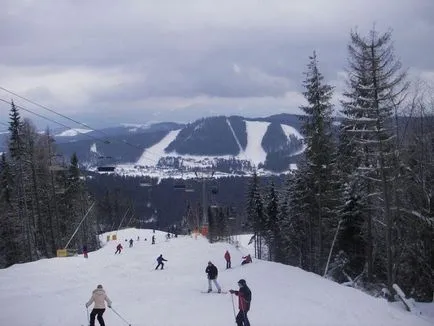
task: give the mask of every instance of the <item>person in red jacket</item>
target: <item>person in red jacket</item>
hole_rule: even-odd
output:
[[[239,290],[237,291],[231,289],[229,292],[238,296],[238,300],[239,312],[236,317],[237,326],[250,326],[250,323],[248,319],[247,314],[250,309],[250,305],[252,297],[251,291],[247,285],[245,279],[240,279],[238,282]]]
[[[226,261],[226,269],[232,268],[231,267],[231,258],[230,254],[228,250],[226,250],[224,257]]]

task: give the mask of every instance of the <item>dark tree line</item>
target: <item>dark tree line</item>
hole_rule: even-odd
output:
[[[247,196],[247,217],[255,238],[256,256],[300,267],[354,287],[360,287],[378,294],[384,288],[389,299],[393,299],[393,285],[397,284],[409,295],[421,300],[432,300],[434,288],[434,226],[433,197],[434,107],[431,93],[419,89],[410,100],[409,84],[393,49],[390,32],[380,34],[374,30],[365,37],[352,31],[348,51],[347,83],[342,102],[341,119],[333,119],[331,102],[333,87],[327,84],[320,72],[316,54],[311,56],[303,85],[307,104],[300,108],[306,113],[301,119],[306,149],[296,171],[290,174],[284,186],[278,189],[272,184],[262,184],[256,175],[252,178]],[[333,122],[339,122],[338,132],[333,127]]]
[[[97,230],[94,213],[90,211],[74,238],[70,241],[72,235],[91,206],[92,201],[87,194],[79,169],[77,157],[73,155],[70,162],[66,163],[56,155],[53,138],[48,131],[40,135],[30,121],[22,119],[16,106],[12,101],[10,110],[8,151],[0,156],[0,267],[6,267],[16,263],[31,261],[46,257],[52,257],[56,255],[57,249],[63,249],[70,240],[68,249],[77,249],[87,244],[89,250],[95,249],[98,245],[96,235]]]

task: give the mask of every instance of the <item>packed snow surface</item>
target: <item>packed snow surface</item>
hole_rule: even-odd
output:
[[[74,257],[46,259],[35,262],[15,265],[0,271],[0,325],[27,326],[76,326],[88,324],[85,304],[98,284],[102,284],[113,303],[113,310],[107,309],[104,315],[107,326],[129,325],[138,326],[212,326],[235,325],[232,299],[237,312],[237,300],[231,294],[201,293],[207,290],[206,265],[210,259],[219,269],[218,281],[224,290],[236,288],[238,279],[245,279],[252,292],[252,303],[249,315],[252,326],[310,326],[314,325],[345,326],[411,326],[429,326],[431,322],[406,312],[398,305],[392,305],[384,300],[371,297],[357,290],[345,287],[316,275],[285,265],[254,259],[252,264],[240,265],[241,257],[249,252],[246,237],[240,238],[241,246],[237,248],[226,243],[209,244],[206,239],[186,236],[165,240],[165,233],[156,231],[156,245],[151,245],[152,230],[125,229],[117,232],[118,241],[105,242],[106,234],[102,235],[103,248],[95,252],[90,252],[88,260],[79,255]],[[226,270],[223,256],[227,248],[231,252],[233,269]],[[167,260],[164,270],[154,270],[158,254],[162,254]],[[121,254],[115,255],[115,247],[120,241],[124,248]],[[134,239],[134,246],[129,249],[126,239]],[[125,321],[118,317],[114,311],[121,315]]]
[[[253,164],[257,166],[259,164],[265,162],[267,154],[263,148],[261,143],[264,136],[270,123],[269,122],[253,121],[245,121],[246,123],[247,141],[247,145],[245,150],[240,157],[246,159],[246,158],[250,159]]]
[[[169,156],[165,152],[165,148],[170,145],[171,142],[174,141],[181,130],[178,130],[170,131],[161,141],[147,149],[143,153],[139,159],[136,164],[146,166],[155,166],[158,162],[161,157]]]

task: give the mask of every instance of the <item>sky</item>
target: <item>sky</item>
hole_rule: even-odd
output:
[[[224,242],[212,244],[202,237],[181,236],[166,241],[164,232],[156,231],[156,245],[151,245],[152,230],[125,229],[110,234],[116,234],[118,240],[106,242],[106,233],[101,236],[104,247],[90,254],[86,260],[81,253],[74,257],[45,259],[31,263],[19,264],[0,270],[0,306],[5,308],[0,315],[0,325],[29,326],[68,326],[87,325],[87,312],[85,304],[98,284],[102,285],[112,302],[112,309],[107,309],[104,314],[106,325],[157,326],[211,326],[234,325],[234,312],[238,313],[236,297],[227,292],[231,289],[238,289],[237,280],[245,279],[252,292],[251,309],[248,314],[251,324],[257,326],[409,326],[430,326],[434,321],[434,311],[431,303],[415,305],[413,313],[407,313],[400,302],[392,304],[383,299],[372,297],[358,290],[340,285],[315,274],[305,272],[298,268],[271,262],[253,259],[252,263],[241,266],[242,257],[251,252],[253,248],[246,245],[250,236],[238,236],[239,248]],[[206,293],[208,285],[205,271],[208,261],[212,261],[219,271],[217,280],[225,293]],[[167,261],[163,270],[155,271],[156,259],[161,253]],[[227,271],[224,256],[226,249],[231,253],[232,268]],[[116,246],[120,241],[125,249],[115,256]],[[131,249],[124,239],[134,239],[134,244]]]
[[[190,122],[204,116],[227,115],[241,115],[247,117],[260,117],[280,113],[300,113],[299,106],[304,103],[302,84],[309,56],[316,50],[322,72],[328,82],[337,88],[333,101],[337,104],[344,85],[347,50],[350,31],[355,28],[364,35],[374,26],[380,33],[392,29],[396,52],[411,80],[418,79],[434,82],[434,40],[434,1],[430,0],[235,0],[172,0],[88,1],[66,0],[2,0],[0,15],[0,86],[82,122],[98,126],[159,121]],[[23,101],[0,89],[0,99],[9,100],[14,99],[18,104],[59,121],[65,120]],[[7,120],[8,105],[0,102],[0,121]],[[48,124],[44,120],[23,111],[37,123]]]

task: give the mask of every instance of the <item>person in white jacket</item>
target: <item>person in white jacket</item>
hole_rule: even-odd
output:
[[[111,301],[104,290],[102,285],[98,285],[96,289],[92,291],[92,296],[86,304],[86,308],[88,308],[94,302],[94,306],[92,311],[90,315],[90,326],[94,326],[95,324],[95,319],[96,315],[98,321],[101,326],[105,326],[105,324],[104,320],[102,316],[105,311],[105,301],[106,301],[109,308],[111,308],[112,301],[111,303]]]

